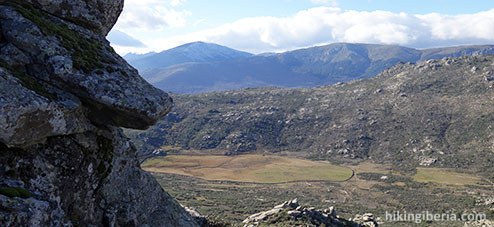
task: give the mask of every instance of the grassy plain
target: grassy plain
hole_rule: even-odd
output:
[[[477,176],[469,174],[455,172],[451,170],[438,168],[417,168],[417,174],[413,178],[414,181],[421,182],[431,182],[440,184],[459,185],[477,185],[481,182],[481,178]]]
[[[224,156],[202,155],[172,155],[148,160],[142,166],[153,174],[164,189],[185,206],[197,208],[202,214],[222,219],[240,225],[241,221],[251,214],[266,210],[286,200],[298,198],[301,204],[309,205],[322,209],[335,206],[338,214],[350,219],[356,214],[373,213],[382,219],[387,211],[421,212],[425,210],[433,212],[457,212],[459,208],[463,210],[474,210],[489,214],[489,218],[494,218],[494,211],[490,211],[491,207],[483,202],[494,195],[491,190],[492,186],[473,175],[455,172],[449,169],[418,168],[417,173],[402,173],[393,170],[392,166],[367,162],[362,162],[357,165],[335,166],[325,162],[310,161],[290,156],[257,155]],[[417,226],[406,222],[384,222],[381,226]],[[465,223],[439,222],[433,226],[462,227]],[[433,225],[425,223],[420,226],[431,226]],[[354,170],[354,176],[350,178]]]
[[[302,181],[326,181],[335,182],[349,180],[353,175],[353,171],[349,168],[332,165],[327,162],[312,161],[308,160],[268,155],[251,155],[229,156],[193,156],[172,155],[164,157],[155,158],[148,160],[142,164],[142,168],[147,171],[159,173],[166,173],[177,174],[196,177],[207,180],[223,180],[239,182],[262,183],[282,183]]]

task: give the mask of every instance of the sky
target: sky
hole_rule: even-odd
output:
[[[124,9],[119,19],[107,38],[119,54],[158,52],[191,42],[200,41],[215,43],[251,53],[280,52],[301,48],[340,42],[402,45],[415,48],[425,48],[461,45],[494,44],[494,2],[490,0],[416,0],[412,1],[400,0],[125,0]]]

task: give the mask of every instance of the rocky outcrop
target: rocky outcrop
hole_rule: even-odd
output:
[[[249,227],[269,225],[282,226],[332,226],[330,227],[349,226],[358,227],[371,226],[365,224],[372,222],[375,227],[379,225],[368,217],[365,222],[360,222],[361,224],[343,219],[336,215],[334,207],[322,210],[318,210],[313,207],[304,207],[299,205],[297,199],[293,199],[295,200],[287,201],[274,207],[273,209],[251,215],[243,221],[244,227]]]
[[[355,218],[352,219],[352,221],[359,224],[360,226],[365,227],[376,227],[378,226],[378,222],[375,220],[374,219],[374,215],[371,213],[366,213],[362,215],[356,215]]]
[[[0,226],[197,226],[195,220],[172,198],[162,189],[152,176],[140,169],[135,148],[118,127],[141,129],[147,128],[169,112],[173,105],[171,98],[165,93],[151,86],[110,47],[104,36],[113,25],[122,9],[123,1],[96,0],[86,1],[47,0],[11,1],[0,0]]]
[[[97,124],[105,125],[110,124],[125,127],[143,129],[153,124],[171,110],[172,104],[171,100],[167,94],[151,86],[110,47],[108,42],[101,36],[87,29],[49,15],[45,15],[40,11],[24,3],[0,2],[0,16],[3,35],[6,45],[0,52],[2,64],[22,81],[30,86],[29,88],[51,100],[57,100],[57,89],[68,92],[78,97],[84,104],[88,111],[88,118]]]
[[[69,21],[92,30],[102,35],[106,35],[116,22],[119,15],[123,8],[124,0],[115,0],[111,1],[105,0],[31,0],[25,0],[25,2],[30,3],[35,7],[36,7],[51,14]]]

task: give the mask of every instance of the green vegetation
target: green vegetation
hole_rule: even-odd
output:
[[[98,153],[102,155],[104,161],[109,162],[112,160],[114,148],[112,139],[109,139],[103,136],[98,136],[97,139],[98,149]]]
[[[153,172],[168,173],[172,173],[198,177],[203,179],[214,180],[224,180],[242,182],[265,183],[281,183],[301,181],[345,181],[352,177],[353,173],[351,169],[332,165],[326,162],[320,162],[291,158],[275,156],[251,155],[227,156],[192,156],[175,155],[158,158],[148,160],[142,164],[143,169]]]
[[[19,197],[24,199],[28,198],[32,196],[32,193],[25,189],[17,187],[2,187],[4,188],[0,188],[0,194],[13,198],[14,197]]]
[[[14,77],[18,78],[23,86],[37,93],[37,94],[46,98],[49,100],[55,100],[58,98],[56,94],[52,94],[51,92],[47,91],[43,85],[35,79],[27,75],[19,70],[16,70],[8,64],[2,59],[0,59],[0,67],[2,67],[8,70]]]
[[[98,136],[97,138],[98,150],[98,155],[100,162],[98,166],[97,165],[97,170],[99,174],[105,176],[102,178],[106,178],[110,173],[111,168],[112,164],[113,154],[114,149],[113,142],[112,140],[107,138],[103,136]]]

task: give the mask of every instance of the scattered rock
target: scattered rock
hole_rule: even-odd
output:
[[[288,211],[287,214],[296,218],[297,217],[299,217],[302,213],[301,211],[295,210],[290,210],[292,211]]]
[[[484,221],[467,222],[464,225],[464,227],[494,227],[494,222],[490,220],[482,220]]]
[[[336,216],[334,207],[330,207],[327,209],[319,210],[314,207],[303,207],[299,205],[297,200],[295,199],[291,201],[286,201],[274,207],[273,209],[252,215],[243,221],[245,227],[252,227],[267,223],[271,225],[284,225],[289,226],[293,224],[291,221],[303,221],[307,222],[307,226],[352,226],[356,227],[363,226],[377,226],[377,222],[374,221],[372,214],[366,214],[360,217],[362,223],[368,225],[360,225],[357,223],[342,219]],[[285,215],[288,218],[275,219]],[[279,223],[281,219],[284,223]],[[297,227],[301,223],[297,222]],[[371,223],[375,223],[375,225],[371,225]]]
[[[356,223],[360,224],[360,226],[365,227],[377,227],[378,225],[377,221],[374,219],[374,215],[371,213],[366,213],[362,215],[356,215],[354,219],[352,220]]]
[[[420,163],[418,164],[421,166],[430,166],[437,162],[437,159],[435,158],[423,156],[420,156],[419,159]]]

